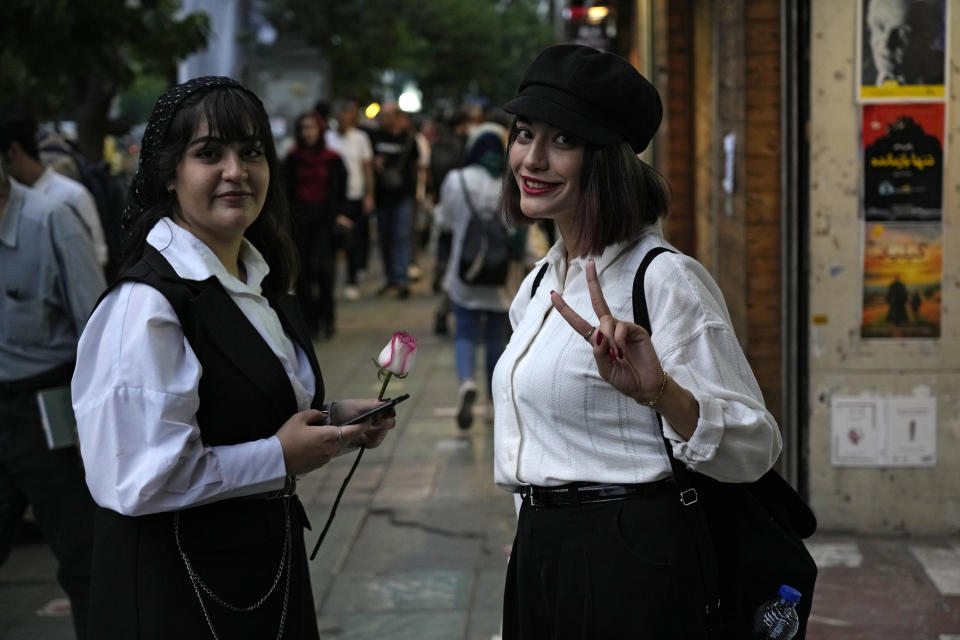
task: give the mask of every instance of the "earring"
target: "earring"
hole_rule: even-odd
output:
[[[169,193],[173,193],[175,190],[173,186],[174,185],[167,185],[166,190]]]

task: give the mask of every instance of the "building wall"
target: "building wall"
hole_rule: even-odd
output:
[[[810,260],[809,289],[810,321],[809,369],[810,389],[809,460],[810,500],[823,530],[845,530],[865,533],[954,534],[960,531],[960,279],[958,208],[960,201],[960,101],[951,96],[948,88],[960,86],[960,68],[948,62],[947,140],[944,158],[943,257],[941,337],[932,341],[861,340],[859,336],[862,300],[862,222],[859,215],[860,153],[858,105],[855,100],[856,2],[812,0],[810,44]],[[925,387],[937,400],[936,465],[932,468],[856,468],[832,466],[830,408],[832,396],[868,394],[908,396]],[[949,58],[960,60],[960,13],[954,5],[948,32],[953,34]]]

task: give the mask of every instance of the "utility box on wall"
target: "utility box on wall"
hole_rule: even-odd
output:
[[[877,80],[884,56],[870,56],[867,0],[811,2],[809,166],[810,183],[809,364],[809,497],[823,529],[878,534],[946,535],[960,532],[960,282],[960,104],[948,91],[960,81],[960,71],[951,61],[960,59],[960,39],[946,35],[960,33],[960,11],[949,11],[949,0],[944,0],[940,61],[947,74],[924,72],[912,80],[900,73],[895,81]],[[935,45],[927,48],[936,57]]]

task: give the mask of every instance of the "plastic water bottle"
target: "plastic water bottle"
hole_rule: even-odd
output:
[[[756,612],[754,620],[754,639],[759,640],[792,640],[797,632],[799,625],[799,619],[796,609],[796,604],[801,600],[801,593],[788,585],[781,585],[778,591],[778,597],[770,600],[761,605]]]

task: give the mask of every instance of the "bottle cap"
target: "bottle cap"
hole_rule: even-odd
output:
[[[787,585],[781,585],[777,593],[783,598],[791,602],[796,603],[800,601],[801,597],[801,593],[797,590]]]

